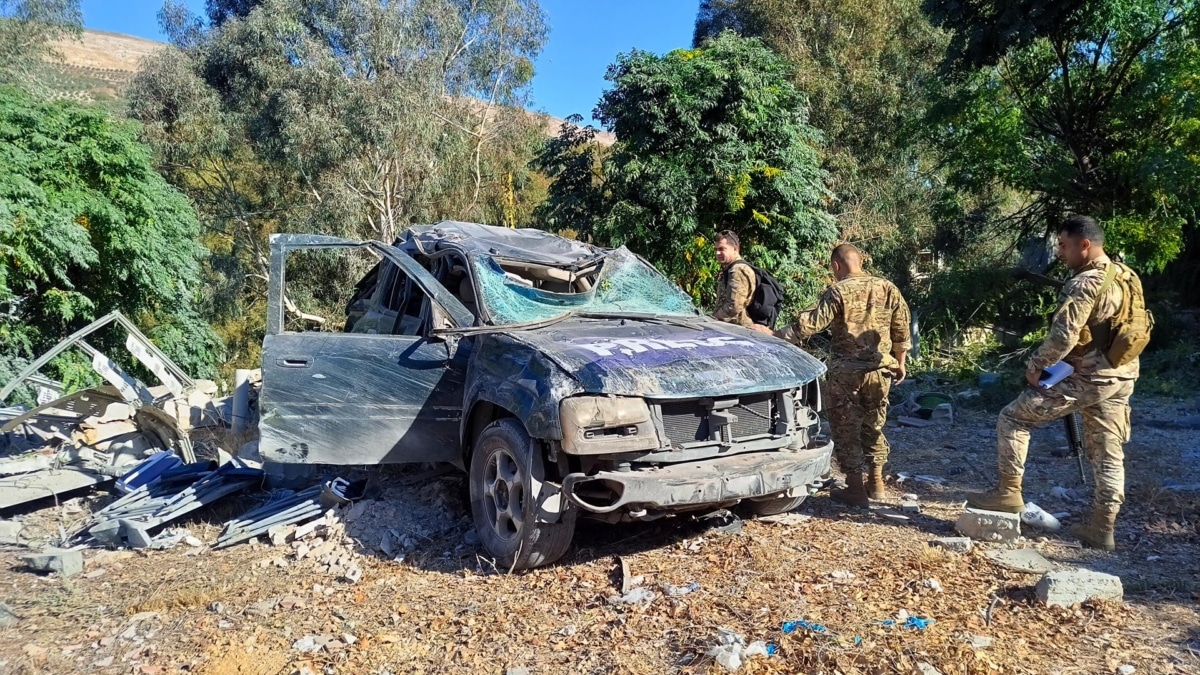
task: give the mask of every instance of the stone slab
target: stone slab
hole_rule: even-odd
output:
[[[1044,574],[1058,569],[1058,565],[1048,560],[1035,550],[1027,549],[998,549],[983,552],[984,556],[996,564],[1007,569],[1019,572],[1035,574]]]
[[[1082,569],[1053,571],[1047,574],[1040,580],[1035,589],[1038,598],[1047,605],[1068,607],[1094,598],[1111,601],[1121,601],[1123,597],[1123,585],[1118,576]]]
[[[959,517],[955,526],[956,531],[965,536],[978,541],[993,542],[1015,542],[1020,536],[1020,514],[990,511],[967,508]]]

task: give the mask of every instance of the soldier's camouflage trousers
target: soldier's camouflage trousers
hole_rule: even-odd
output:
[[[888,395],[891,384],[890,373],[884,369],[865,372],[846,371],[831,367],[827,375],[824,397],[825,409],[830,422],[835,458],[844,474],[863,470],[865,460],[869,465],[882,467],[887,461],[889,446],[883,434],[883,427],[887,419]]]
[[[1093,469],[1096,485],[1094,499],[1096,506],[1120,506],[1124,500],[1123,444],[1130,439],[1129,401],[1134,389],[1134,380],[1089,381],[1086,376],[1074,375],[1048,390],[1028,388],[1015,400],[1002,410],[997,421],[998,459],[1000,475],[1023,476],[1031,429],[1079,411],[1083,420],[1084,449]]]

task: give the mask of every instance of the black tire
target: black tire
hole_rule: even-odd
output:
[[[760,499],[748,499],[743,501],[742,506],[746,514],[755,517],[770,516],[789,512],[799,507],[806,500],[807,494],[797,497],[791,497]]]
[[[509,417],[492,423],[482,431],[475,443],[470,465],[469,478],[471,511],[476,530],[485,551],[496,560],[496,568],[506,571],[524,570],[552,563],[562,557],[569,549],[574,531],[577,512],[572,508],[563,514],[559,523],[536,523],[539,487],[544,479],[543,459],[541,450],[528,434],[520,422]]]

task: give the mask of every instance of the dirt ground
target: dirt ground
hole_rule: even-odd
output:
[[[65,579],[34,574],[21,564],[17,547],[0,552],[0,598],[20,619],[18,626],[0,629],[0,673],[180,673],[266,675],[297,673],[506,673],[723,673],[707,652],[723,629],[773,645],[773,655],[749,658],[741,673],[1117,673],[1200,673],[1200,536],[1196,486],[1200,481],[1200,432],[1169,427],[1174,419],[1198,413],[1195,403],[1135,398],[1134,438],[1127,448],[1128,502],[1119,522],[1118,553],[1102,554],[1076,547],[1067,536],[1032,530],[1016,546],[1036,549],[1052,562],[1118,574],[1125,585],[1124,603],[1091,602],[1070,609],[1039,605],[1032,590],[1039,576],[1001,569],[981,554],[1000,545],[979,545],[965,555],[928,546],[934,537],[951,536],[965,490],[986,487],[994,478],[994,412],[960,412],[954,426],[887,429],[893,448],[891,471],[942,478],[944,483],[908,480],[892,490],[919,495],[922,511],[902,521],[881,511],[899,501],[864,512],[846,511],[819,494],[797,509],[808,518],[791,525],[746,521],[738,532],[718,532],[691,518],[632,525],[581,524],[572,552],[557,565],[514,576],[497,572],[473,543],[457,473],[433,478],[420,470],[375,472],[368,498],[379,501],[346,525],[345,554],[365,572],[354,584],[313,555],[299,560],[294,546],[244,545],[217,551],[184,545],[163,552],[87,550],[85,572]],[[1070,512],[1067,525],[1084,516],[1089,502],[1073,459],[1050,456],[1064,442],[1060,424],[1035,433],[1025,496],[1051,512]],[[61,526],[68,531],[109,497],[95,495],[18,516],[29,534],[48,540]],[[254,505],[254,497],[242,497],[219,504],[182,525],[207,543],[215,541],[221,523]],[[618,558],[655,598],[635,605],[614,602],[621,585]],[[925,629],[905,627],[905,616],[933,620]],[[783,624],[802,620],[808,625],[785,635]]]

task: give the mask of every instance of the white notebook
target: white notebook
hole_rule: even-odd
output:
[[[1048,367],[1042,371],[1039,382],[1039,386],[1045,389],[1049,389],[1068,377],[1074,372],[1074,368],[1070,364],[1060,361]]]

